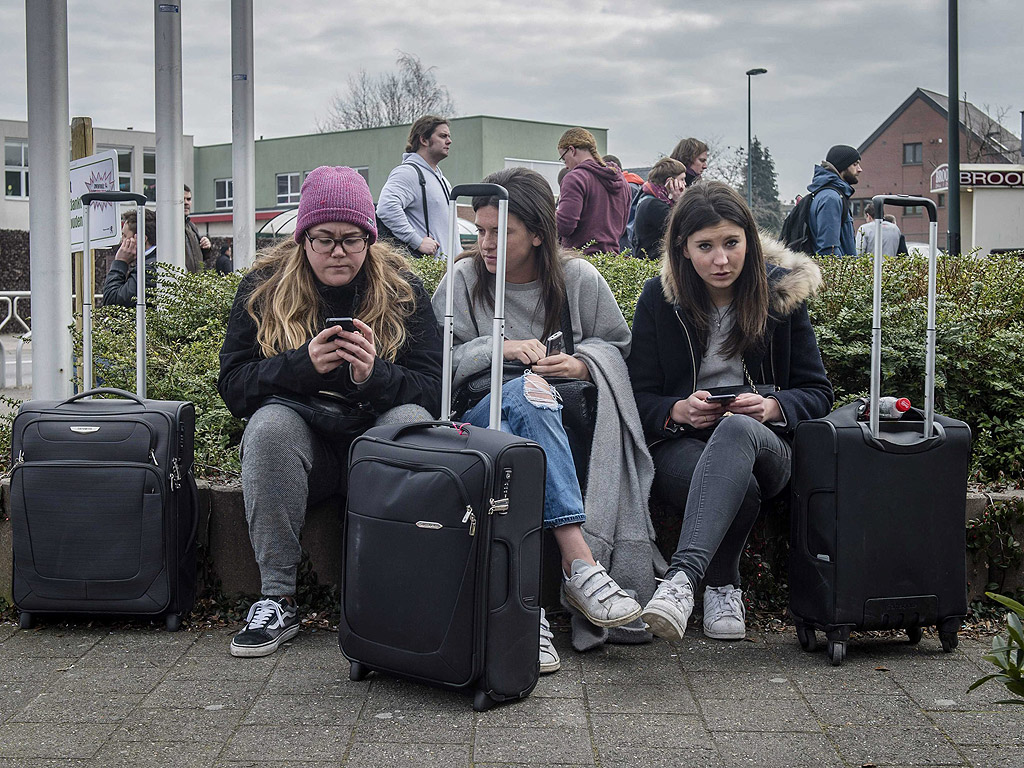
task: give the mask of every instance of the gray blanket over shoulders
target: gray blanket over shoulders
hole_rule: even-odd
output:
[[[604,565],[615,580],[623,589],[635,592],[636,598],[642,605],[649,601],[656,587],[655,578],[664,574],[668,567],[656,545],[648,504],[654,473],[654,466],[647,448],[626,365],[619,350],[599,340],[585,340],[576,347],[576,355],[586,363],[598,391],[598,407],[585,496],[586,521],[583,525],[583,532],[595,558]],[[578,621],[574,621],[574,646],[595,644],[576,637]],[[629,642],[620,629],[611,631],[611,639]]]

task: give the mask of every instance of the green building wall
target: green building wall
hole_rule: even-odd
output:
[[[255,144],[255,201],[257,210],[277,207],[277,174],[307,172],[321,165],[344,165],[367,168],[371,193],[376,199],[392,168],[400,163],[410,125],[403,125],[257,140]],[[441,165],[444,174],[454,184],[478,182],[486,175],[505,167],[505,158],[539,161],[558,161],[557,140],[570,125],[485,116],[454,118],[450,123],[453,142],[450,155]],[[194,211],[208,213],[215,211],[215,180],[232,177],[230,143],[194,147]],[[602,154],[607,150],[607,129],[590,127]]]

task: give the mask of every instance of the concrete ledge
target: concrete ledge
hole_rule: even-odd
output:
[[[200,521],[198,544],[209,568],[207,581],[219,580],[221,588],[229,597],[260,594],[260,578],[250,542],[240,486],[210,485],[202,481],[199,485],[200,495]],[[338,502],[328,502],[309,508],[301,540],[303,549],[309,554],[313,570],[321,584],[338,584],[340,577],[342,529]],[[5,481],[0,488],[2,511],[0,518],[0,597],[12,602],[12,547],[9,517],[9,482]],[[968,557],[967,567],[970,599],[974,600],[982,596],[991,576],[986,558]],[[1024,497],[1024,491],[1013,491],[1005,493],[968,494],[966,506],[966,521],[978,517],[991,502]],[[1004,589],[1024,589],[1024,570],[1019,569],[1014,573],[1005,574]],[[553,560],[547,551],[545,559],[545,573],[557,569],[557,559]],[[546,590],[545,601],[551,600]],[[1017,534],[1024,537],[1024,530]],[[546,577],[545,583],[553,580]]]

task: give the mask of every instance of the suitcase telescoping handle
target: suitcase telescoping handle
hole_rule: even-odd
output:
[[[148,199],[142,194],[119,192],[90,192],[82,195],[84,236],[83,251],[84,274],[86,278],[83,287],[83,389],[88,392],[93,386],[92,313],[92,291],[84,288],[91,282],[94,266],[91,250],[89,216],[91,202],[134,202],[137,207],[136,230],[136,265],[137,277],[136,324],[136,393],[142,398],[146,397],[145,320],[145,271],[145,205]]]
[[[457,199],[462,196],[477,197],[494,197],[498,199],[497,259],[495,281],[494,314],[492,325],[492,342],[489,428],[500,429],[503,362],[505,279],[508,206],[508,191],[499,185],[482,183],[457,185],[451,190],[450,197],[449,242],[447,250],[447,284],[443,336],[443,357],[441,418],[446,421],[452,418],[452,388],[454,332],[454,264],[455,254],[459,248],[459,235],[457,223]]]
[[[936,282],[937,260],[937,206],[929,198],[903,195],[876,195],[872,199],[875,244],[873,270],[873,307],[870,394],[870,429],[872,437],[879,439],[879,415],[878,408],[881,385],[881,319],[882,225],[885,205],[902,207],[921,206],[927,210],[929,223],[928,284],[923,437],[927,440],[932,436],[934,420],[935,358],[936,348]]]

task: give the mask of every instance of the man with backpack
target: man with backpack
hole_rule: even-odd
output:
[[[850,145],[835,145],[828,152],[824,161],[815,167],[812,181],[807,188],[810,193],[808,202],[807,221],[813,241],[812,253],[830,255],[856,255],[855,235],[850,207],[850,197],[862,171],[860,153]],[[784,224],[783,235],[787,231]],[[805,204],[803,199],[798,206]]]
[[[405,244],[415,256],[434,256],[440,258],[448,242],[449,197],[451,186],[437,165],[448,156],[452,141],[448,120],[434,115],[426,115],[416,120],[412,125],[401,164],[392,170],[380,193],[376,208],[379,238],[388,238]]]

